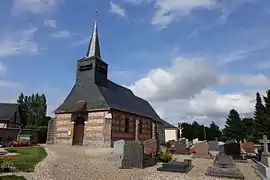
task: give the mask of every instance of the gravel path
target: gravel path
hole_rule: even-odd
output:
[[[143,169],[118,169],[115,163],[111,159],[111,155],[112,149],[80,146],[49,145],[44,145],[48,154],[48,155],[42,162],[38,164],[34,173],[19,173],[16,175],[23,175],[29,180],[78,180],[76,179],[85,180],[167,180],[208,180],[226,180],[226,178],[218,178],[206,176],[204,174],[208,166],[212,165],[212,160],[200,159],[193,159],[192,163],[196,166],[187,174],[160,172],[156,171],[157,166],[158,167],[162,165],[160,164],[156,166]],[[251,166],[251,162],[245,164],[241,163],[237,164],[245,176],[247,180],[259,180]],[[181,161],[185,158],[190,158],[190,156],[174,156]]]

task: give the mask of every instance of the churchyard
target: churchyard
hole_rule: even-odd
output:
[[[42,151],[43,153],[30,156],[25,152],[25,148],[7,149],[13,153],[17,153],[18,159],[15,154],[12,156],[16,162],[14,165],[19,170],[9,173],[1,173],[1,176],[8,175],[12,175],[23,176],[27,179],[83,179],[149,179],[183,179],[187,180],[200,179],[241,179],[253,180],[260,179],[258,175],[268,171],[267,158],[266,154],[268,150],[267,139],[263,141],[265,150],[262,154],[261,159],[256,157],[257,151],[254,147],[254,143],[237,143],[231,141],[224,144],[217,141],[199,141],[192,145],[185,139],[170,142],[167,147],[163,146],[158,150],[157,142],[151,139],[142,143],[135,141],[128,141],[120,140],[115,142],[113,148],[101,148],[89,146],[44,145],[48,155],[46,158],[33,169],[44,153],[41,149],[34,149],[36,153]],[[23,178],[14,176],[10,178],[16,179]],[[251,156],[253,159],[246,159]],[[33,171],[31,172],[23,172],[25,171]]]

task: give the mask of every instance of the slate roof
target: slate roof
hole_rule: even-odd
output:
[[[173,125],[162,119],[161,121],[162,121],[165,129],[173,129],[177,128],[177,127]]]
[[[71,112],[75,111],[73,107],[77,105],[77,101],[84,100],[86,103],[86,111],[102,110],[106,110],[113,109],[131,113],[136,114],[142,116],[149,117],[157,121],[160,121],[160,118],[155,111],[147,101],[134,95],[132,91],[129,89],[119,85],[109,80],[108,80],[106,84],[102,85],[98,84],[94,82],[89,82],[82,84],[75,84],[73,88],[68,96],[62,105],[53,112],[58,113]]]
[[[8,121],[13,117],[14,113],[18,110],[19,106],[19,104],[7,103],[0,103],[0,121]]]

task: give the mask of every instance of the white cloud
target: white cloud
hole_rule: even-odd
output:
[[[51,34],[51,36],[55,38],[59,38],[63,39],[64,38],[68,38],[72,36],[72,32],[71,34],[70,32],[66,30],[61,30],[63,31],[56,32]]]
[[[224,124],[226,116],[230,109],[235,108],[243,115],[252,115],[254,107],[255,90],[261,90],[268,87],[267,86],[270,82],[270,78],[262,74],[257,74],[253,75],[249,74],[221,74],[219,73],[205,61],[200,59],[192,59],[190,60],[179,57],[173,63],[170,67],[164,68],[158,68],[153,70],[145,77],[128,86],[135,94],[150,101],[154,107],[160,114],[163,118],[167,118],[170,122],[185,121],[189,121],[198,120],[204,123],[208,123],[213,120],[222,125]],[[247,86],[254,89],[249,91],[226,93],[220,93],[214,90],[215,88],[220,86],[229,88],[231,84],[235,84]]]
[[[28,12],[35,14],[45,14],[56,9],[58,6],[63,0],[13,0],[13,12],[14,14],[18,14]]]
[[[125,16],[125,10],[118,5],[119,4],[115,4],[112,2],[110,2],[110,12],[115,13],[123,17]]]
[[[4,57],[5,57],[13,55],[31,54],[35,54],[38,53],[39,49],[39,45],[38,44],[34,39],[34,35],[37,31],[39,29],[32,27],[31,28],[23,30],[17,32],[7,33],[3,35],[0,38],[0,59]]]
[[[212,9],[217,10],[221,12],[221,14],[220,18],[221,22],[225,22],[232,12],[236,10],[237,8],[246,3],[254,2],[254,0],[228,0],[224,1],[216,0],[137,0],[123,0],[126,2],[133,3],[131,4],[137,5],[141,5],[145,3],[149,3],[154,4],[155,11],[152,20],[152,24],[160,27],[163,28],[167,27],[168,25],[174,21],[181,19],[181,17],[188,15],[193,11],[199,9]]]
[[[56,20],[45,20],[44,22],[44,26],[54,28],[56,28]]]

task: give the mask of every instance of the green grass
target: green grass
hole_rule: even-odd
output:
[[[0,180],[25,180],[27,179],[22,176],[19,176],[11,175],[9,176],[0,176]]]
[[[16,148],[17,147],[10,148],[6,148],[6,149],[8,152],[17,153],[20,155],[14,155],[13,158],[14,162],[14,166],[19,170],[26,172],[33,172],[35,168],[35,166],[47,156],[47,154],[44,148],[39,146],[35,146],[31,147],[24,147]]]

